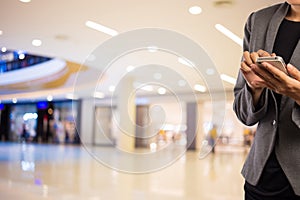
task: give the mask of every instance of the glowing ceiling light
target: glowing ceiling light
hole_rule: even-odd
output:
[[[34,39],[33,41],[32,39],[32,45],[37,47],[42,45],[42,41],[38,39]]]
[[[74,94],[72,93],[67,93],[65,96],[66,99],[75,100],[79,98]]]
[[[153,76],[154,79],[159,80],[162,78],[162,74],[160,73],[155,73]]]
[[[96,98],[100,98],[100,99],[105,97],[105,94],[101,92],[94,92],[93,97]]]
[[[185,85],[187,84],[185,80],[179,80],[177,84],[181,87],[187,86]]]
[[[146,48],[148,49],[147,50],[152,53],[155,52],[159,51],[158,50],[158,47],[156,46],[150,46]]]
[[[216,24],[215,27],[216,29],[232,40],[238,44],[238,45],[243,46],[243,40],[235,34],[228,29],[222,25],[220,24]]]
[[[193,62],[187,59],[182,57],[178,57],[178,62],[182,64],[190,67],[194,67],[195,65]]]
[[[109,35],[114,36],[118,35],[118,32],[117,31],[102,25],[92,21],[87,20],[89,21],[86,21],[85,25],[88,27],[93,29],[104,33]]]
[[[128,72],[130,72],[130,71],[134,70],[134,66],[130,65],[126,68],[127,73]]]
[[[18,56],[19,59],[22,60],[25,58],[25,54],[24,53],[20,53]]]
[[[52,101],[53,100],[53,96],[52,95],[48,95],[47,97],[47,101]]]
[[[232,84],[235,85],[236,83],[236,79],[232,77],[225,74],[221,74],[220,76],[222,80]]]
[[[109,85],[109,90],[110,92],[114,92],[115,90],[115,86],[111,85],[110,87]]]
[[[201,13],[202,12],[202,8],[198,6],[193,6],[189,8],[189,12],[194,15],[197,15]]]
[[[151,85],[147,85],[145,86],[140,89],[147,91],[153,91],[153,87]]]
[[[212,68],[208,68],[206,71],[207,76],[208,75],[212,75],[215,74],[215,70]]]
[[[202,92],[206,92],[206,90],[207,90],[205,86],[199,84],[195,84],[197,85],[194,85],[194,89],[197,91]]]
[[[6,47],[2,47],[1,50],[3,53],[7,51],[7,48]]]
[[[160,89],[159,87],[157,91],[159,95],[160,93],[161,95],[166,94],[166,89],[162,87],[160,87]]]

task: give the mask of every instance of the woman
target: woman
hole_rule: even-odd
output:
[[[234,89],[235,100],[234,101],[234,110],[238,118],[246,125],[250,126],[258,123],[256,134],[246,161],[242,170],[245,181],[245,200],[287,200],[300,199],[300,74],[299,70],[300,66],[300,0],[288,0],[286,2],[268,7],[252,13],[249,17],[245,26],[244,47],[243,59],[241,63],[239,76]],[[274,56],[276,55],[281,56],[288,63],[287,67],[288,75],[271,65],[265,62],[261,65],[255,65],[257,57],[268,56]]]

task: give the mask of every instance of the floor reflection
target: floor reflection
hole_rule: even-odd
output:
[[[0,143],[0,199],[4,199],[17,200],[22,199],[26,200],[39,199],[63,199],[108,200],[138,200],[149,199],[153,200],[168,199],[192,200],[196,199],[211,200],[238,200],[243,199],[243,179],[240,174],[240,171],[245,158],[245,154],[240,152],[236,153],[225,153],[219,152],[209,155],[203,159],[199,159],[199,152],[195,151],[189,151],[185,153],[178,159],[170,165],[150,173],[141,173],[137,174],[120,172],[102,164],[81,146],[43,145],[7,143]],[[102,151],[109,157],[114,148],[110,147],[97,147],[97,151]],[[173,155],[171,151],[167,156]],[[115,155],[113,159],[118,159]]]

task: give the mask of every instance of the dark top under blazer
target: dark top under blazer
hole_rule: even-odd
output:
[[[257,129],[254,141],[243,168],[242,173],[248,183],[253,185],[257,184],[267,160],[274,147],[277,158],[281,166],[293,188],[296,194],[300,196],[300,106],[291,98],[283,96],[279,106],[280,112],[278,110],[274,94],[271,90],[267,89],[264,91],[256,107],[253,104],[251,93],[243,77],[241,72],[239,72],[238,79],[234,89],[235,98],[233,108],[239,120],[245,124],[250,126],[258,123]],[[244,45],[243,49],[252,52],[261,49],[272,52],[277,32],[282,21],[285,17],[290,7],[288,3],[281,3],[252,13],[249,17],[245,26]],[[300,43],[299,41],[289,62],[300,69]],[[279,137],[276,140],[276,131]]]

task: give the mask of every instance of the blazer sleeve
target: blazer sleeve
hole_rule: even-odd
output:
[[[236,114],[238,118],[242,123],[246,125],[251,126],[257,123],[263,117],[264,117],[267,112],[267,105],[268,99],[270,95],[267,90],[264,90],[259,100],[258,105],[254,106],[251,92],[240,70],[239,72],[236,84],[234,88],[234,96],[235,98],[233,104],[233,109]],[[252,13],[248,18],[244,28],[244,32],[243,49],[245,51],[250,51],[251,35],[251,31],[253,23],[255,17],[255,13]]]
[[[300,107],[299,105],[295,103],[292,113],[292,119],[296,126],[300,129]]]

